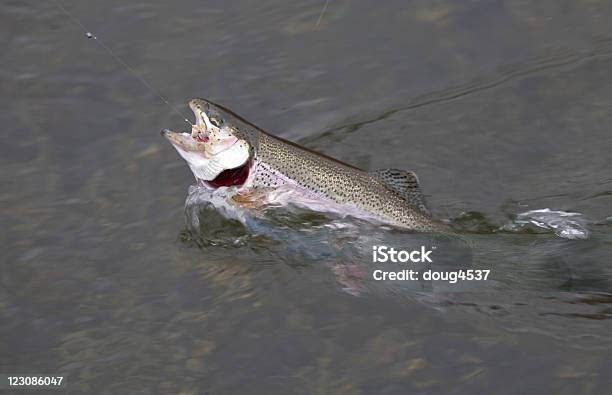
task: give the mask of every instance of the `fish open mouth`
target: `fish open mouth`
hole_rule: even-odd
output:
[[[240,137],[237,129],[219,112],[203,99],[191,99],[188,104],[195,116],[195,122],[192,126],[191,132],[176,132],[166,129],[161,132],[169,141],[188,164],[194,175],[199,185],[214,189],[224,187],[241,186],[247,182],[253,161],[250,143],[245,139]]]
[[[203,139],[202,136],[193,136],[189,133],[185,132],[175,132],[164,128],[161,135],[168,139],[182,157],[186,160],[194,175],[199,185],[215,189],[222,187],[240,186],[245,184],[249,176],[253,161],[247,147],[238,140],[213,155],[206,152],[205,145],[208,141]]]

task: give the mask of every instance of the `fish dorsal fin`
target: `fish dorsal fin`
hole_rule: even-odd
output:
[[[409,203],[416,207],[426,214],[431,214],[426,204],[424,196],[421,190],[417,176],[414,172],[396,169],[380,169],[367,173],[379,180],[389,188],[394,191],[402,197]]]

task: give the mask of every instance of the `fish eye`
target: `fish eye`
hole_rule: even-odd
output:
[[[220,120],[216,118],[211,117],[210,120],[210,121],[214,126],[219,127],[220,127],[222,123],[221,120]]]

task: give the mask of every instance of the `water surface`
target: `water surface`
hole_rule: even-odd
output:
[[[192,176],[185,164],[157,132],[163,127],[180,128],[183,120],[99,47],[52,2],[7,1],[0,6],[2,61],[0,65],[1,107],[0,184],[1,267],[0,274],[0,373],[52,373],[66,376],[68,393],[308,393],[359,394],[512,393],[604,394],[612,384],[611,179],[612,123],[612,6],[606,1],[405,1],[358,3],[332,0],[317,26],[324,1],[254,3],[243,1],[60,2],[80,21],[182,111],[187,99],[200,95],[222,103],[268,131],[366,169],[393,167],[417,171],[434,215],[475,232],[474,266],[492,269],[492,279],[465,292],[420,292],[351,279],[352,247],[371,229],[365,225],[349,234],[322,228],[319,216],[298,217],[281,237],[254,234],[238,224],[208,213],[199,232],[188,232],[183,207]],[[590,234],[586,240],[570,240],[534,228],[506,232],[496,231],[524,212],[542,209],[581,213]]]

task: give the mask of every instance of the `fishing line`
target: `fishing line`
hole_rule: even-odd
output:
[[[326,1],[322,10],[315,25],[315,27],[318,27],[329,4],[329,0],[326,0]]]
[[[84,31],[87,38],[92,39],[97,43],[116,61],[126,69],[137,79],[154,94],[174,112],[180,116],[183,120],[193,127],[194,126],[185,116],[185,115],[174,106],[170,104],[168,100],[143,77],[139,74],[125,61],[101,40],[88,29],[84,25],[82,22],[71,13],[60,3],[56,0],[53,1],[59,9],[64,13],[76,24]]]

